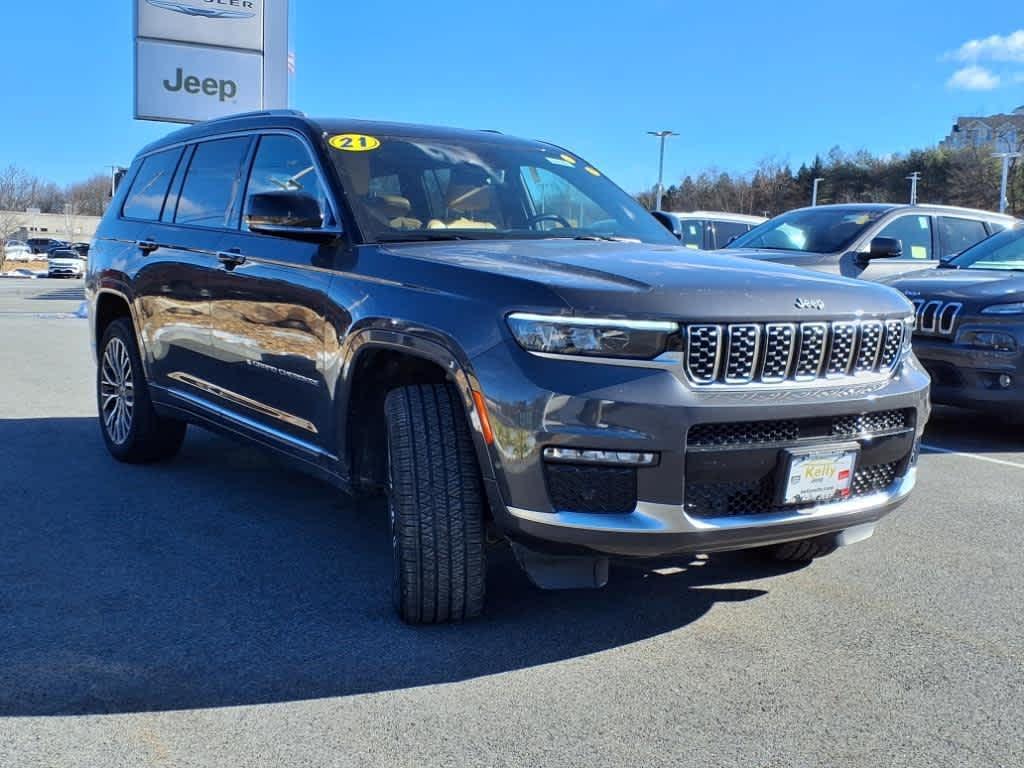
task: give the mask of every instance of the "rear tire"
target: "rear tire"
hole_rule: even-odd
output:
[[[478,616],[482,611],[485,597],[484,492],[471,434],[458,392],[450,385],[407,386],[390,392],[385,401],[388,447],[388,505],[393,563],[393,594],[395,606],[402,619],[409,624],[429,624],[460,621]]]
[[[784,543],[767,548],[767,553],[773,559],[780,562],[808,562],[828,555],[834,552],[838,547],[832,536],[824,536]]]
[[[176,454],[182,445],[187,427],[185,422],[161,417],[154,411],[132,325],[128,319],[120,318],[110,323],[105,332],[99,348],[97,372],[97,402],[101,432],[108,450],[116,460],[127,463],[149,463],[169,458]]]

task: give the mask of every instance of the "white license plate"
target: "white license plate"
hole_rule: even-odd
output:
[[[826,501],[844,498],[850,496],[858,450],[821,449],[813,452],[791,453],[786,481],[783,504],[787,505]]]

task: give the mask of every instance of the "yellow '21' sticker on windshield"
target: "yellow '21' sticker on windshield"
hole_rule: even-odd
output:
[[[367,135],[350,133],[346,134],[335,135],[329,138],[328,142],[332,148],[344,151],[357,152],[369,151],[377,149],[381,144],[380,140],[375,137]]]

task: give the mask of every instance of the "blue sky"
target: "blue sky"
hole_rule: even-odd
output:
[[[885,154],[934,144],[946,134],[956,115],[1009,111],[1024,103],[1024,31],[1024,12],[1019,0],[992,0],[979,13],[968,13],[962,0],[827,2],[713,2],[553,0],[410,2],[346,2],[342,0],[293,0],[292,46],[298,59],[291,104],[310,113],[487,128],[554,141],[581,153],[630,192],[648,187],[656,181],[657,146],[645,131],[666,128],[682,134],[669,142],[665,183],[709,166],[740,173],[769,157],[798,164],[837,145]],[[14,164],[63,184],[130,160],[137,148],[174,127],[132,120],[131,1],[48,0],[44,3],[3,3],[5,112],[0,124],[0,165]]]

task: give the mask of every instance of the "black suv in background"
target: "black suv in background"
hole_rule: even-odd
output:
[[[26,242],[33,254],[47,254],[51,251],[68,247],[69,244],[65,241],[52,238],[29,238]]]
[[[387,492],[397,610],[412,624],[460,620],[482,611],[485,587],[485,529],[508,539],[531,580],[543,587],[601,586],[607,579],[610,558],[757,548],[783,559],[810,559],[871,535],[876,522],[906,499],[915,482],[917,444],[928,415],[927,378],[909,350],[912,305],[894,289],[779,266],[687,251],[648,213],[586,160],[556,145],[484,132],[341,120],[310,120],[295,112],[248,114],[185,128],[145,148],[134,161],[94,239],[86,280],[97,363],[97,400],[103,439],[113,457],[130,463],[174,456],[192,422],[269,448],[347,490]]]
[[[915,303],[917,320],[914,332],[914,350],[932,377],[932,398],[937,403],[996,412],[1012,421],[1024,421],[1024,253],[1024,230],[1016,229],[998,234],[976,245],[934,270],[912,273],[892,279],[889,283],[907,295]]]
[[[969,209],[930,205],[848,204],[819,206],[794,210],[771,219],[733,241],[727,250],[734,255],[788,264],[825,272],[875,281],[910,271],[931,267],[997,232],[1013,227],[1019,222],[1010,216]]]

